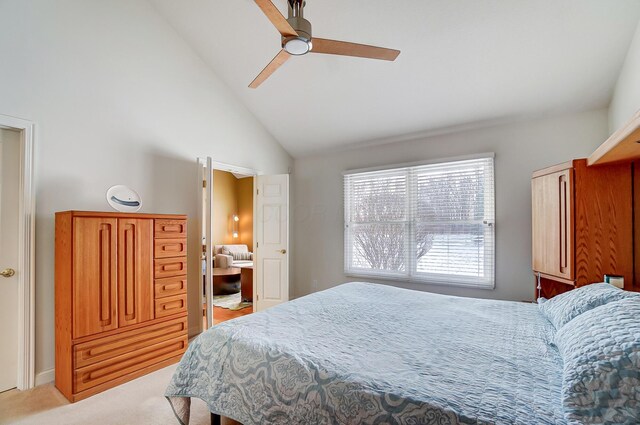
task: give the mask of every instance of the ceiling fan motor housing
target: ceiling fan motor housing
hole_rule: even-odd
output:
[[[301,16],[297,16],[295,17],[290,17],[286,20],[298,34],[301,37],[310,41],[312,37],[312,26],[310,22]]]
[[[310,22],[304,18],[304,7],[306,3],[304,0],[288,0],[289,9],[288,17],[287,21],[299,36],[282,37],[282,47],[289,53],[293,55],[303,55],[309,52],[312,47],[312,26]]]
[[[311,23],[302,17],[294,17],[287,20],[294,30],[297,32],[298,36],[282,37],[282,47],[289,53],[293,55],[303,55],[312,50],[312,30]]]

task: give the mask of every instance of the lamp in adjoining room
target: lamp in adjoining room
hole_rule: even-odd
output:
[[[233,231],[232,235],[234,239],[239,237],[238,227],[239,219],[238,215],[234,213],[233,218]]]

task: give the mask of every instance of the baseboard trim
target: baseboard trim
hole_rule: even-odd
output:
[[[37,373],[35,377],[35,385],[37,386],[49,383],[54,381],[55,379],[55,369],[50,369],[45,371]]]

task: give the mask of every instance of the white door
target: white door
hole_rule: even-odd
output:
[[[213,256],[212,252],[213,244],[212,211],[213,203],[213,162],[211,158],[198,158],[198,183],[200,190],[199,226],[201,230],[202,248],[201,261],[203,290],[200,292],[204,295],[203,304],[205,311],[205,317],[204,330],[209,329],[213,323],[212,299],[213,267]]]
[[[20,132],[0,128],[0,272],[4,272],[0,277],[0,333],[2,340],[0,347],[0,392],[16,387],[17,383],[18,369],[18,281],[16,275],[10,276],[12,271],[18,266],[18,227],[20,176]]]
[[[257,261],[255,269],[257,276],[256,282],[257,290],[256,310],[260,311],[289,300],[289,175],[256,176],[257,247],[255,263]]]

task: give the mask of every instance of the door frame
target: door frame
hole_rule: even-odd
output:
[[[18,229],[19,240],[18,245],[18,271],[17,276],[19,288],[18,293],[18,366],[17,389],[22,390],[33,388],[35,383],[35,255],[35,199],[34,176],[34,122],[10,116],[0,115],[0,128],[16,131],[20,134],[21,155],[20,166],[19,218]]]

